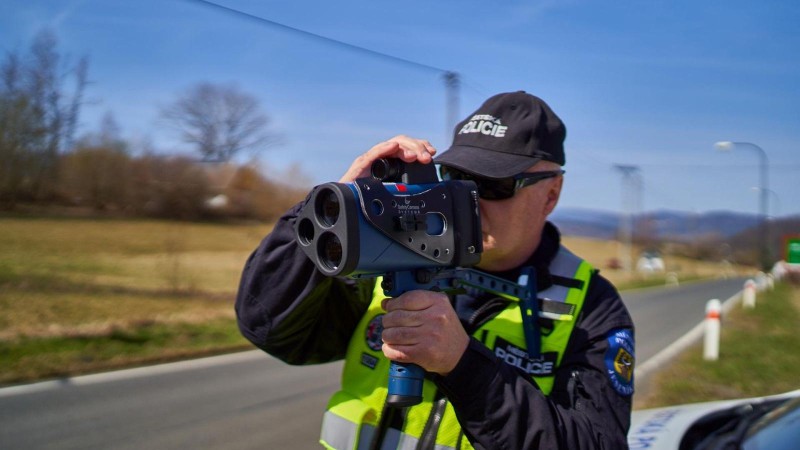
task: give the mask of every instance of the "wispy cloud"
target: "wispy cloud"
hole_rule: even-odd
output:
[[[539,0],[537,1],[521,1],[513,3],[509,6],[508,16],[503,17],[503,24],[508,27],[512,27],[534,23],[548,15],[552,11],[571,7],[580,2],[577,0]]]

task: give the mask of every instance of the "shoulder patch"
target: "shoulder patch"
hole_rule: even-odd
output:
[[[608,348],[605,355],[606,371],[612,385],[616,392],[624,396],[629,396],[633,394],[634,390],[634,372],[635,362],[634,339],[630,329],[618,329],[610,332],[607,337]]]
[[[382,350],[382,333],[383,329],[382,322],[382,318],[384,314],[379,314],[372,319],[366,328],[365,335],[365,340],[368,348],[377,352]]]

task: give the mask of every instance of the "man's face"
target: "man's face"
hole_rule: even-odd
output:
[[[481,218],[484,250],[478,267],[484,270],[493,271],[509,270],[520,265],[526,261],[539,245],[543,228],[547,217],[556,205],[560,194],[563,178],[560,176],[540,181],[533,185],[519,189],[512,198],[501,200],[479,200]],[[560,169],[554,163],[540,162],[526,172],[535,172]]]

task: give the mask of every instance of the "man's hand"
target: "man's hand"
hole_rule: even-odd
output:
[[[381,158],[398,158],[406,162],[411,162],[418,161],[424,164],[430,163],[433,159],[436,149],[426,140],[418,139],[400,135],[378,144],[365,153],[359,156],[352,164],[348,170],[338,182],[345,183],[352,182],[356,179],[366,177],[370,175],[370,169],[373,162]]]
[[[387,311],[382,320],[383,353],[389,359],[397,362],[417,364],[427,371],[447,375],[456,365],[468,346],[469,339],[446,295],[442,293],[420,290],[414,290],[403,294],[396,298],[383,300],[382,307]]]

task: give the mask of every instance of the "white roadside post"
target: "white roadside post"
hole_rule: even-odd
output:
[[[757,286],[755,280],[749,279],[744,283],[743,296],[743,307],[746,309],[751,309],[755,308],[756,304],[756,296]]]
[[[675,287],[679,286],[679,281],[677,273],[673,272],[669,272],[666,276],[665,283],[666,286]]]
[[[719,346],[721,326],[720,320],[721,310],[721,302],[717,299],[710,299],[706,305],[705,327],[704,344],[704,351],[703,356],[705,361],[714,361],[718,360],[719,354]]]
[[[767,283],[768,283],[766,275],[764,272],[758,272],[755,279],[757,290],[761,292],[765,291],[767,288]]]

